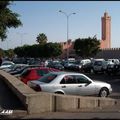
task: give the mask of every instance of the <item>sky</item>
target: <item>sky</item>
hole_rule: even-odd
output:
[[[0,47],[5,50],[10,48],[14,49],[16,47],[21,46],[25,44],[32,45],[37,43],[36,41],[36,37],[37,37],[39,33],[43,33],[47,36],[48,42],[65,42],[67,39],[67,18],[64,14],[59,12],[60,9],[68,15],[74,12],[77,14],[72,14],[69,18],[69,39],[72,39],[72,41],[79,38],[83,38],[92,37],[95,35],[97,36],[97,39],[101,40],[101,17],[104,16],[104,12],[107,11],[109,16],[111,16],[111,47],[116,48],[120,47],[120,1],[15,1],[10,7],[10,9],[14,12],[18,13],[20,15],[19,19],[20,19],[23,25],[23,26],[16,28],[12,28],[8,29],[7,35],[8,35],[7,39],[3,42],[0,41]]]

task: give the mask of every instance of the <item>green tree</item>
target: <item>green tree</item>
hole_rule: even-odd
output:
[[[13,49],[8,49],[10,50],[4,50],[4,55],[7,56],[7,57],[12,59],[14,56],[15,55]]]
[[[48,58],[53,57],[51,58],[59,56],[62,52],[62,49],[60,44],[58,43],[53,43],[49,42],[51,43],[47,43],[43,45],[39,44],[41,45],[36,44],[29,46],[30,45],[25,45],[20,47],[16,47],[14,50],[14,53],[18,55],[20,57],[32,57],[36,58],[40,57],[41,58]]]
[[[0,47],[0,57],[4,57],[4,49],[3,51]]]
[[[83,57],[81,58],[91,57],[95,56],[100,50],[100,41],[96,39],[98,38],[94,37],[92,38],[90,37],[86,38],[79,39],[81,38],[76,39],[74,44],[74,48],[77,55]]]
[[[47,37],[44,33],[41,33],[37,36],[37,40],[36,40],[38,43],[42,45],[47,43]]]
[[[44,48],[45,49],[45,53],[46,57],[55,57],[59,56],[62,52],[62,49],[60,44],[59,43],[55,43],[49,42],[51,43],[47,43]]]
[[[18,57],[23,57],[24,55],[24,51],[23,47],[17,47],[14,49],[14,53],[17,54]]]
[[[7,34],[8,28],[14,27],[15,28],[16,28],[21,25],[22,25],[21,21],[20,20],[19,18],[18,20],[19,14],[12,12],[9,8],[9,7],[12,3],[14,1],[8,1],[10,0],[6,1],[0,1],[0,38],[2,42],[5,38],[7,38],[6,32]]]

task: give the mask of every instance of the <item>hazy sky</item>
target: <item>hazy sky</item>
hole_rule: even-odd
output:
[[[36,43],[36,38],[39,33],[45,33],[47,37],[49,42],[60,42],[66,41],[67,37],[67,19],[65,15],[59,12],[60,9],[68,14],[74,12],[77,14],[69,16],[69,38],[73,40],[77,39],[78,38],[92,37],[96,34],[98,39],[101,39],[101,18],[106,10],[111,17],[111,46],[114,47],[120,47],[120,1],[68,1],[20,1],[16,1],[9,7],[12,11],[17,13],[20,14],[20,19],[24,26],[20,27],[16,28],[17,29],[12,28],[8,30],[8,37],[5,42],[0,42],[0,47],[4,49],[10,48],[14,48],[18,46],[25,44],[31,45]]]

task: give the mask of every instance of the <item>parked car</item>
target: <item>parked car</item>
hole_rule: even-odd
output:
[[[27,65],[22,68],[21,69],[9,72],[11,75],[20,76],[25,69],[30,68],[36,67],[40,67],[40,65]]]
[[[93,71],[91,71],[93,68],[93,63],[92,62],[90,63],[86,63],[86,64],[82,66],[82,71],[85,72],[91,73]]]
[[[74,71],[81,71],[82,65],[81,63],[73,63],[75,64],[70,64],[72,65],[68,68]]]
[[[27,64],[27,59],[25,58],[13,58],[13,62],[16,64]]]
[[[46,74],[50,72],[56,71],[55,72],[61,71],[60,70],[52,68],[42,67],[39,67],[35,68],[29,68],[27,69],[19,76],[21,81],[23,81],[26,85],[28,81],[35,80],[40,78]]]
[[[78,71],[82,72],[83,71],[82,67],[83,69],[83,66],[89,63],[91,63],[91,60],[89,59],[81,59],[83,60],[76,61],[76,63],[72,65],[71,66],[72,70]]]
[[[3,61],[0,67],[0,69],[3,69],[1,70],[9,68],[13,65],[16,64],[11,61]]]
[[[61,70],[64,70],[64,66],[59,63],[55,64],[54,64],[53,68]]]
[[[83,74],[78,73],[66,72],[54,72],[47,74],[40,79],[32,81],[30,81],[26,84],[32,88],[37,91],[40,91],[54,93],[64,94],[77,95],[96,95],[102,97],[107,97],[112,91],[111,85],[107,83],[104,82],[91,80],[90,78]]]
[[[71,70],[73,65],[76,63],[74,61],[70,62],[72,61],[68,62],[67,62],[64,64],[64,68],[67,70]]]
[[[15,64],[13,65],[9,68],[5,69],[6,72],[10,73],[11,72],[18,71],[26,66],[29,66],[26,64]]]
[[[47,67],[53,68],[61,70],[64,70],[64,66],[62,64],[61,65],[59,61],[52,61],[48,63]]]
[[[104,73],[106,71],[107,67],[107,62],[103,59],[95,59],[93,63],[93,71],[95,74],[99,72]]]
[[[115,61],[114,62],[114,58],[113,61],[111,58],[112,61],[109,60],[108,63],[106,71],[107,74],[109,75],[113,74],[114,75],[120,72],[120,63]],[[115,58],[115,60],[116,60],[116,59]]]

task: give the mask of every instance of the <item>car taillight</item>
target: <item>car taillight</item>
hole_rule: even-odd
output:
[[[37,84],[34,88],[35,91],[41,91],[41,87],[38,85]]]

